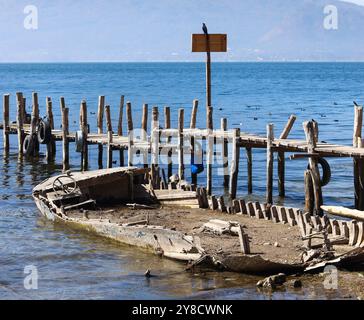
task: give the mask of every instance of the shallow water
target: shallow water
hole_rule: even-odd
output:
[[[311,287],[296,291],[281,291],[271,295],[257,292],[255,285],[258,278],[244,275],[209,272],[202,275],[195,275],[184,271],[184,266],[125,246],[119,246],[99,238],[75,232],[70,229],[54,225],[40,217],[31,197],[31,188],[50,175],[61,171],[61,148],[59,144],[55,163],[47,164],[43,156],[44,147],[40,159],[32,161],[19,160],[17,154],[16,136],[11,136],[11,149],[8,157],[3,157],[0,169],[0,298],[47,299],[143,299],[173,298],[230,299],[261,299],[280,298],[293,299],[340,298],[341,292],[326,292],[321,286]],[[266,123],[271,122],[275,124],[275,134],[278,136],[290,114],[295,113],[298,117],[290,137],[303,138],[302,121],[314,118],[319,122],[321,140],[345,144],[351,144],[353,113],[352,101],[364,102],[363,82],[364,63],[218,63],[213,66],[213,86],[214,126],[219,126],[221,116],[228,118],[229,127],[240,127],[242,131],[265,134]],[[121,93],[133,103],[133,112],[135,126],[140,123],[141,105],[148,102],[150,106],[159,105],[162,119],[162,106],[169,105],[172,109],[172,123],[176,127],[178,107],[186,108],[186,124],[190,114],[193,99],[197,98],[201,101],[197,124],[204,128],[204,65],[196,63],[159,63],[141,64],[129,63],[125,64],[0,64],[0,93],[11,92],[11,119],[15,121],[15,92],[22,91],[28,99],[29,107],[32,90],[40,93],[41,115],[45,110],[45,96],[52,96],[54,103],[55,124],[60,125],[59,96],[64,96],[70,109],[71,130],[77,127],[80,100],[87,98],[91,128],[95,129],[98,94],[103,94],[110,105],[115,129],[117,118],[118,103]],[[353,202],[352,161],[348,159],[330,159],[332,170],[332,181],[323,190],[325,203],[351,206]],[[303,202],[303,175],[306,161],[286,161],[286,204],[301,207]],[[254,198],[263,199],[265,190],[265,150],[253,150]],[[27,264],[38,267],[39,279],[39,290],[28,291],[23,288],[24,268]],[[246,196],[246,161],[240,161],[238,196]],[[223,194],[222,179],[215,167],[214,174],[214,194]],[[95,147],[90,147],[90,168],[96,170],[97,162]],[[71,159],[72,169],[77,170],[79,166],[78,156],[73,153]],[[148,280],[142,275],[148,267],[157,276]],[[205,181],[203,173],[200,178],[201,184]],[[0,151],[3,156],[2,137]],[[275,201],[284,201],[276,196]]]

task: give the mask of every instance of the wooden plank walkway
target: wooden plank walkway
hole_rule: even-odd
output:
[[[350,146],[340,145],[328,143],[318,142],[314,152],[323,157],[353,157],[364,158],[364,148],[357,148]],[[273,148],[278,149],[283,152],[298,152],[307,153],[308,149],[306,140],[292,139],[273,139]],[[239,147],[258,148],[267,148],[267,137],[242,132],[237,142]],[[196,139],[206,139],[209,135],[208,129],[190,129],[188,128],[183,130],[184,137],[193,137]],[[89,133],[87,137],[88,144],[95,145],[97,144],[108,145],[108,134]],[[113,139],[111,144],[114,149],[128,150],[128,137],[113,134]],[[232,140],[232,131],[213,130],[210,135],[217,139],[227,139],[230,143]],[[161,137],[178,137],[178,129],[160,129]],[[55,141],[62,141],[63,137],[62,130],[52,130],[52,136]],[[134,144],[135,149],[139,147],[143,149],[147,147],[146,142],[135,139]],[[17,124],[11,124],[9,134],[17,134]],[[24,124],[24,134],[29,135],[31,130],[30,124]],[[75,132],[70,132],[68,138],[70,142],[75,142]],[[171,148],[177,147],[177,145],[170,145]],[[0,129],[3,129],[3,125],[0,123]],[[167,147],[165,144],[163,147]]]

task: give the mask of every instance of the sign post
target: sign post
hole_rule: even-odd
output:
[[[203,34],[192,34],[192,52],[207,52],[206,67],[206,107],[211,106],[211,52],[227,52],[227,34],[209,34],[207,28],[205,24],[203,24]]]

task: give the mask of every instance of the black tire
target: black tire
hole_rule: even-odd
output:
[[[30,156],[32,154],[33,148],[33,144],[32,137],[29,135],[27,135],[24,140],[23,143],[23,154],[27,156]]]
[[[322,187],[327,185],[330,182],[331,178],[331,169],[329,164],[326,159],[320,157],[318,158],[318,162],[321,166],[322,170],[322,177],[320,177],[320,183]],[[309,164],[307,168],[308,169],[310,169]]]
[[[47,120],[49,119],[41,119],[38,126],[38,135],[37,133],[39,143],[42,144],[46,144],[50,143],[52,135],[52,133],[49,121]]]

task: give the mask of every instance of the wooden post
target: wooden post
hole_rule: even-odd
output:
[[[46,100],[46,108],[47,116],[51,130],[54,130],[54,119],[52,107],[52,101],[51,97],[47,97]],[[56,152],[56,143],[52,134],[50,143],[47,144],[47,153],[46,157],[48,161],[54,159]]]
[[[103,120],[104,114],[105,100],[105,96],[99,96],[98,103],[97,123],[97,130],[99,135],[103,134]],[[99,145],[98,143],[98,165],[99,169],[102,169],[103,167],[103,146],[101,142]]]
[[[266,192],[266,200],[267,204],[273,204],[273,152],[274,130],[274,125],[272,124],[268,124],[267,127],[267,171]]]
[[[157,174],[158,169],[159,149],[159,114],[158,107],[153,107],[152,112],[151,136],[151,179],[153,187],[156,186]]]
[[[321,205],[323,204],[321,186],[319,169],[318,168],[318,160],[314,157],[309,157],[309,164],[311,172],[313,186],[315,202],[315,211],[314,209],[315,214],[321,215],[322,213]],[[308,149],[308,153],[314,153],[316,145],[316,140],[314,127],[312,121],[304,122],[303,125],[306,137]]]
[[[147,136],[148,138],[147,131],[148,113],[148,104],[144,104],[143,107],[142,119],[141,130],[141,139],[143,142],[147,142]],[[148,147],[147,149],[143,148],[144,149],[140,152],[143,152],[143,160],[144,168],[148,168]]]
[[[112,155],[112,149],[113,135],[111,117],[110,107],[108,104],[105,108],[106,123],[107,129],[108,142],[107,149],[107,168],[112,168],[112,160],[113,162]]]
[[[66,108],[62,108],[62,133],[63,141],[62,139],[63,159],[63,170],[64,172],[68,170],[69,168],[69,141],[68,137],[69,133],[69,118],[68,120],[69,113],[69,109],[65,107]]]
[[[313,214],[314,206],[314,194],[312,181],[311,170],[306,170],[304,174],[305,188],[305,212],[309,212],[307,213]]]
[[[247,147],[246,149],[247,165],[247,178],[248,190],[248,194],[252,194],[253,190],[253,182],[252,173],[253,175],[252,168],[252,149],[251,147]]]
[[[60,97],[60,105],[61,113],[62,115],[62,111],[66,108],[65,99],[64,97]]]
[[[224,138],[223,141],[222,149],[223,163],[224,180],[223,185],[224,187],[228,187],[229,185],[229,177],[228,158],[228,139]],[[224,135],[226,131],[227,133],[227,120],[226,118],[222,118],[221,121],[221,130],[224,131]]]
[[[213,109],[210,105],[207,108],[207,123],[206,125],[208,134],[207,137],[207,185],[206,190],[207,188],[207,194],[210,195],[212,194],[212,166],[214,150],[214,146],[213,145],[214,141],[214,137],[212,136],[213,128]]]
[[[123,94],[120,99],[119,112],[118,131],[118,136],[123,136],[123,117],[124,101],[125,99]],[[124,154],[124,150],[125,149],[121,148],[119,158],[120,156],[120,165],[122,168],[125,164]]]
[[[132,107],[130,102],[127,102],[126,107],[127,120],[128,130],[128,166],[133,166],[133,154],[134,138],[132,112]]]
[[[4,96],[3,94],[3,138],[4,154],[8,154],[10,148],[9,143],[10,119],[9,121],[10,97],[10,95],[9,94],[5,94]]]
[[[184,155],[183,151],[184,145],[183,137],[184,123],[184,109],[179,109],[178,112],[178,158],[179,168],[178,172],[180,180],[184,180]]]
[[[195,129],[196,127],[196,122],[198,107],[198,100],[194,100],[193,103],[192,113],[191,114],[190,129]],[[196,159],[195,158],[195,139],[193,135],[192,134],[190,139],[191,147],[191,163],[195,163]],[[192,184],[197,185],[197,174],[191,173],[191,180]]]
[[[360,172],[364,170],[360,169],[363,165],[361,160],[357,158],[353,158],[354,184],[355,209],[358,209],[363,201],[361,196],[363,187],[362,189],[360,182]],[[353,141],[353,147],[359,147],[358,142],[362,135],[363,113],[363,107],[354,105],[354,118]],[[359,209],[363,211],[364,208]]]
[[[278,184],[279,196],[284,197],[285,195],[285,153],[279,150],[278,155]],[[291,115],[286,125],[279,138],[280,139],[287,139],[288,136],[294,124],[296,119],[296,115]]]
[[[24,137],[23,120],[24,122],[23,115],[23,95],[21,92],[17,92],[19,93],[16,93],[17,103],[17,124],[18,144],[18,149],[19,155],[22,155],[23,153],[23,143]]]
[[[233,131],[232,148],[232,156],[230,174],[230,185],[229,190],[231,200],[236,198],[237,188],[237,184],[239,168],[240,152],[240,148],[237,143],[240,136],[240,129],[234,129]]]
[[[82,131],[83,135],[83,140],[82,157],[82,162],[81,166],[83,171],[86,171],[88,168],[88,142],[87,138],[88,134],[88,130],[87,109],[87,105],[85,100],[84,99],[81,103],[80,116],[80,130]]]
[[[204,23],[203,27],[203,31],[206,36],[206,52],[207,56],[206,63],[206,106],[207,108],[211,106],[211,60],[210,43],[210,39],[206,25]]]
[[[33,140],[32,144],[34,148],[32,151],[32,156],[38,155],[39,149],[39,144],[37,139],[36,136],[35,136],[39,120],[39,110],[38,95],[35,91],[32,94],[32,108],[31,123],[31,127],[30,134]]]
[[[171,127],[171,120],[170,107],[166,106],[164,109],[164,113],[165,125],[164,124],[165,129],[170,129]],[[173,172],[172,171],[172,149],[168,150],[168,155],[167,159],[168,165],[168,170],[167,172],[168,178],[172,176]],[[167,143],[169,143],[171,142],[171,138],[169,135],[167,138]]]

